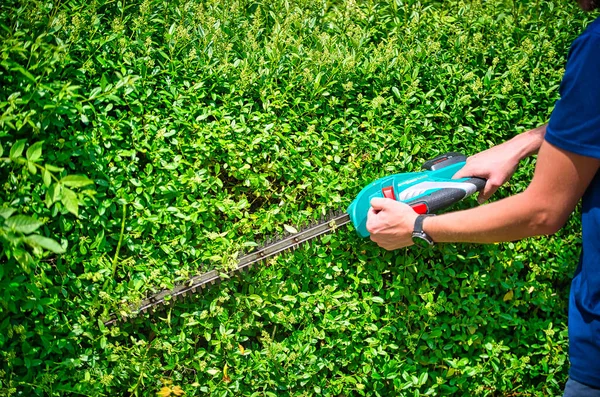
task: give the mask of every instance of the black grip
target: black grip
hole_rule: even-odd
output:
[[[464,190],[456,188],[447,188],[445,189],[441,189],[417,200],[417,201],[426,203],[428,209],[427,213],[435,213],[440,210],[444,209],[462,200],[466,195]]]
[[[414,200],[408,201],[407,204],[414,206],[420,204],[425,204],[427,207],[427,213],[435,213],[452,205],[462,200],[467,196],[467,192],[460,188],[443,188],[423,197],[420,197]],[[486,179],[475,177],[473,177],[461,183],[470,183],[476,186],[478,192],[482,191],[486,183]]]
[[[483,178],[475,177],[471,177],[471,178],[465,181],[465,182],[474,184],[477,188],[478,193],[479,192],[482,192],[487,182],[487,180]]]

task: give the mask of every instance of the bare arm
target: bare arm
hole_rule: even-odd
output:
[[[536,235],[551,234],[560,229],[571,213],[600,166],[600,160],[571,153],[544,142],[540,148],[534,178],[525,192],[487,205],[471,209],[428,218],[424,221],[424,230],[437,242],[468,242],[485,243],[515,240]],[[410,207],[402,203],[387,199],[373,199],[372,204],[373,208],[369,215],[367,227],[371,234],[371,239],[384,248],[391,249],[412,245],[411,236],[416,216]]]
[[[600,160],[574,154],[560,149],[544,141],[540,150],[533,180],[524,192],[488,205],[465,211],[447,214],[426,220],[425,229],[436,242],[488,242],[509,241],[537,235],[553,234],[562,227],[580,199],[600,166]]]
[[[547,124],[545,124],[536,128],[523,133],[516,136],[510,140],[474,155],[468,158],[465,166],[453,178],[458,178],[474,176],[481,177],[487,179],[486,185],[483,191],[478,195],[478,201],[482,203],[489,199],[492,194],[502,185],[509,180],[514,173],[521,159],[537,153],[544,140]]]

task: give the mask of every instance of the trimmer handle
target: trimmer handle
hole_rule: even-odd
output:
[[[453,175],[465,165],[466,157],[459,153],[451,152],[439,156],[423,164],[424,171],[418,172],[397,174],[381,178],[366,186],[349,206],[347,211],[359,235],[363,237],[368,237],[369,233],[366,228],[366,222],[371,200],[376,197],[387,198],[403,202],[411,206],[415,212],[422,214],[429,213],[434,213],[448,207],[453,204],[478,191],[482,191],[486,183],[485,179],[474,177],[468,178],[452,179]]]
[[[423,197],[408,201],[405,202],[412,206],[415,211],[420,214],[435,213],[452,205],[458,202],[477,191],[481,193],[486,183],[486,179],[476,177],[472,177],[465,180],[456,180],[457,187],[453,187],[450,185],[439,189]],[[465,188],[465,184],[471,184],[475,186],[475,191],[471,188]]]

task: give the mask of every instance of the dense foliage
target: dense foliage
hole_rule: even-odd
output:
[[[553,107],[570,43],[592,18],[567,0],[509,1],[352,1],[268,0],[22,1],[4,0],[0,3],[0,166],[0,239],[3,245],[0,280],[0,395],[313,395],[559,395],[567,373],[566,295],[578,253],[580,224],[575,215],[557,236],[486,246],[446,244],[430,250],[406,249],[388,253],[347,229],[277,258],[260,268],[162,312],[109,328],[102,325],[112,311],[122,312],[145,296],[211,268],[229,269],[238,251],[293,226],[309,223],[331,209],[345,208],[365,183],[387,174],[417,170],[424,160],[449,150],[473,154],[547,120]],[[523,190],[531,176],[533,162],[526,161],[513,179],[495,198]]]

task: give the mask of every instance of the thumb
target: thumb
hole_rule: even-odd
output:
[[[385,209],[389,206],[389,202],[393,202],[393,200],[386,198],[376,198],[378,197],[371,199],[370,204],[372,208],[376,211],[380,211]]]

